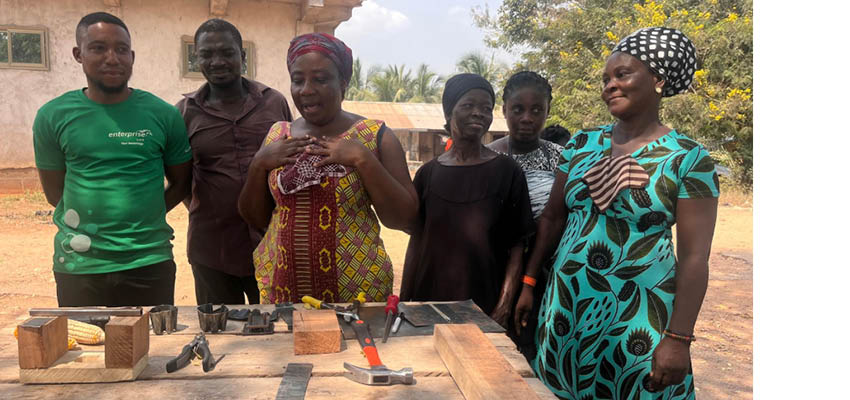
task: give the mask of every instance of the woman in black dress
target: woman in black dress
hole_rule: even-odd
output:
[[[508,327],[514,301],[521,282],[520,277],[524,240],[535,231],[526,182],[521,168],[509,157],[497,153],[484,146],[481,140],[492,122],[495,97],[492,87],[483,77],[473,74],[458,74],[447,81],[442,100],[447,129],[454,142],[450,150],[420,167],[414,179],[420,203],[418,216],[411,227],[411,236],[406,255],[400,297],[402,301],[446,301],[471,299],[502,326]]]

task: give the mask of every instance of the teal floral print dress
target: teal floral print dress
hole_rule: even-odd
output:
[[[618,192],[604,212],[595,205],[582,176],[604,157],[610,157],[612,124],[595,130],[578,132],[566,145],[560,170],[568,175],[564,191],[568,214],[563,235],[558,246],[553,267],[542,302],[536,336],[537,353],[531,364],[537,375],[558,397],[568,399],[694,399],[693,377],[690,371],[683,382],[656,393],[649,393],[642,384],[651,371],[651,358],[671,315],[675,291],[676,262],[671,229],[675,222],[677,199],[718,197],[719,185],[713,161],[704,147],[674,130],[631,154],[650,178],[644,188],[626,188]]]

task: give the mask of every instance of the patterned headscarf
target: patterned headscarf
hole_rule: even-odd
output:
[[[343,88],[347,87],[352,75],[352,71],[353,61],[351,49],[345,45],[342,41],[331,35],[324,33],[309,33],[294,37],[290,43],[287,55],[287,68],[290,69],[295,60],[300,56],[310,52],[317,52],[329,58],[336,66],[343,81]]]
[[[680,31],[675,29],[662,27],[651,27],[641,29],[622,39],[613,50],[633,55],[647,65],[650,70],[664,79],[663,97],[668,97],[685,92],[691,84],[696,66],[696,51],[692,42]]]

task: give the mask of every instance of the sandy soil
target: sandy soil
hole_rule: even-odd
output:
[[[753,241],[752,208],[725,206],[720,207],[710,263],[711,270],[709,287],[696,329],[698,340],[692,345],[692,357],[698,397],[702,399],[752,399],[752,363],[752,245]],[[40,194],[0,195],[0,307],[0,326],[7,324],[32,307],[56,306],[55,285],[51,269],[52,238],[56,231],[49,214],[52,209]],[[174,251],[178,268],[175,296],[176,304],[195,304],[192,274],[185,254],[187,221],[186,209],[180,206],[168,215],[168,221],[175,230]],[[395,289],[399,287],[403,260],[408,238],[403,232],[385,229],[382,234],[387,249],[396,266]]]

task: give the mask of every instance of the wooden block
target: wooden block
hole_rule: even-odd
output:
[[[331,310],[311,310],[303,311],[295,310],[293,313],[293,322],[294,355],[335,353],[341,351],[341,332],[335,311]]]
[[[131,381],[137,378],[148,364],[148,358],[146,354],[132,366],[127,368],[105,368],[105,354],[101,351],[68,351],[65,355],[55,362],[49,369],[20,369],[20,382],[25,384],[42,383],[89,383],[110,382]]]
[[[482,332],[478,326],[473,324],[439,324],[434,327],[434,345],[436,349],[456,383],[467,400],[490,399],[527,399],[538,398],[536,394],[522,377],[511,366]]]
[[[18,326],[18,343],[19,367],[23,369],[42,368],[47,368],[68,351],[68,339],[67,316],[57,317],[38,317],[30,318]]]
[[[105,327],[106,340],[105,341],[105,368],[133,368],[141,358],[148,354],[149,346],[149,315],[146,311],[142,316],[136,317],[112,317]]]

